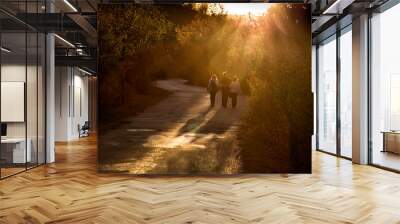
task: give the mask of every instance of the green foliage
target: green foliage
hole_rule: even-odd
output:
[[[247,112],[244,117],[244,125],[241,131],[243,149],[242,153],[244,169],[249,172],[267,171],[272,172],[311,172],[311,148],[312,120],[312,97],[310,88],[311,80],[311,39],[309,11],[301,5],[286,5],[280,4],[270,8],[268,13],[260,23],[266,32],[261,35],[259,45],[263,50],[262,61],[255,62],[255,71],[250,80],[251,93]]]
[[[159,41],[165,39],[167,35],[172,29],[172,24],[158,8],[144,5],[132,7],[126,7],[122,5],[117,5],[112,7],[104,6],[100,7],[98,30],[99,28],[99,40],[101,52],[100,57],[101,62],[105,65],[113,65],[126,57],[133,56],[139,51],[147,48]]]
[[[124,105],[130,97],[129,96],[137,93],[146,93],[151,79],[147,73],[147,69],[139,64],[148,58],[141,58],[142,55],[156,44],[167,39],[170,34],[173,30],[172,24],[158,8],[145,5],[132,7],[126,7],[122,5],[116,5],[111,7],[105,6],[101,6],[99,10],[98,28],[99,36],[100,61],[99,66],[100,73],[99,78],[100,88],[103,94],[99,104],[107,108]],[[131,69],[135,67],[138,69]]]
[[[111,109],[129,103],[131,93],[148,94],[149,84],[153,79],[168,78],[183,78],[196,85],[206,85],[210,75],[214,73],[218,75],[226,71],[229,76],[236,76],[240,78],[242,87],[249,96],[248,109],[243,118],[243,126],[241,133],[242,156],[244,168],[248,172],[266,171],[275,172],[310,172],[310,138],[312,131],[312,97],[310,88],[311,78],[311,51],[310,10],[302,4],[274,4],[264,16],[228,16],[219,4],[184,4],[169,6],[120,6],[120,5],[101,7],[99,13],[100,79],[100,106]]]

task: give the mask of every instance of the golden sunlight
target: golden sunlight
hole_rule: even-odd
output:
[[[271,5],[267,3],[221,3],[221,4],[226,12],[231,15],[244,15],[251,14],[255,16],[260,16],[266,13]]]

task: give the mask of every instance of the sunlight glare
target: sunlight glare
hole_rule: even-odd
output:
[[[221,3],[228,15],[246,15],[250,13],[251,14],[256,16],[260,16],[264,14],[268,11],[269,6],[271,5],[267,3]]]

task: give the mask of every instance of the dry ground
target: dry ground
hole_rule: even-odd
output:
[[[99,170],[106,171],[139,174],[217,174],[223,173],[230,174],[240,172],[241,165],[240,152],[237,141],[237,134],[241,113],[244,109],[246,104],[244,95],[240,97],[237,108],[223,108],[220,102],[221,94],[217,93],[217,100],[215,108],[210,108],[209,101],[209,96],[205,88],[187,85],[184,80],[162,80],[155,83],[158,87],[169,91],[173,93],[157,104],[148,108],[144,112],[132,117],[124,118],[123,123],[116,118],[116,122],[123,124],[101,133],[99,139],[100,144],[99,153]]]

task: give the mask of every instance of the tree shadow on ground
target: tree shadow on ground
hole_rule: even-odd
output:
[[[99,170],[105,171],[137,173],[174,174],[188,174],[199,173],[203,174],[238,173],[241,167],[240,156],[240,150],[236,141],[237,123],[240,118],[240,109],[225,108],[217,106],[213,108],[209,107],[206,93],[201,91],[192,92],[177,90],[171,97],[150,108],[143,113],[129,119],[123,119],[127,122],[118,126],[100,138],[99,157]]]
[[[99,132],[98,143],[98,165],[114,163],[121,163],[139,160],[144,157],[151,147],[142,146],[146,143],[154,136],[158,136],[162,135],[169,130],[174,128],[182,118],[181,114],[185,114],[190,108],[202,101],[202,96],[194,97],[183,111],[179,111],[176,113],[169,111],[162,111],[163,116],[168,116],[168,120],[164,121],[160,118],[158,119],[154,119],[153,115],[147,117],[141,117],[141,114],[131,118],[123,118],[126,124],[122,124],[118,117],[115,118],[115,123],[120,124],[104,134]],[[160,103],[168,104],[168,100]],[[155,105],[157,106],[164,107],[161,105]]]
[[[238,116],[232,116],[233,111],[226,108],[220,108],[208,119],[205,117],[210,113],[210,109],[198,116],[189,120],[180,130],[178,136],[190,135],[192,138],[189,143],[195,145],[191,147],[179,146],[170,150],[163,160],[159,162],[155,168],[148,173],[187,174],[232,174],[239,173],[242,165],[240,158],[240,150],[237,144],[236,135],[236,131],[232,131],[238,120]],[[199,145],[204,147],[195,147]]]

